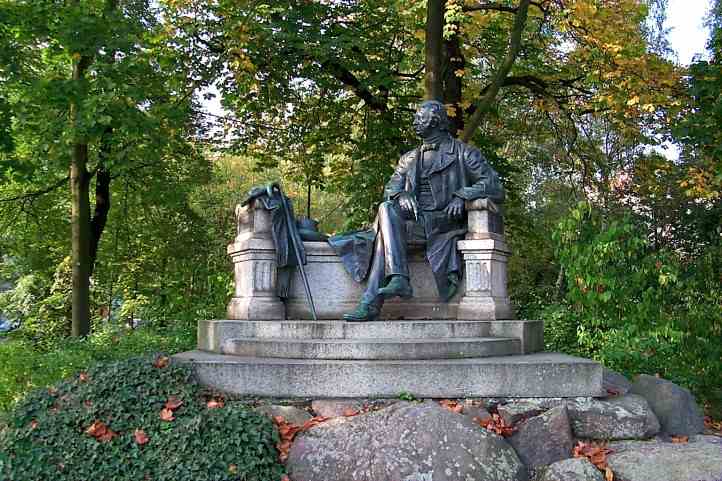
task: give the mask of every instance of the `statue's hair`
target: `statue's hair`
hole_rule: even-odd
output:
[[[427,100],[422,103],[418,108],[429,108],[431,111],[433,116],[437,119],[440,129],[444,131],[449,131],[449,121],[446,108],[442,102],[435,100]]]

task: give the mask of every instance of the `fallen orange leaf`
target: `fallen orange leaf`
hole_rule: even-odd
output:
[[[37,420],[33,419],[30,424],[31,429],[33,429],[33,430],[37,428],[39,424]]]
[[[461,414],[463,410],[463,405],[457,401],[456,401],[446,399],[444,400],[438,401],[440,405],[448,409],[453,412],[458,413],[456,414]]]
[[[211,409],[220,408],[224,407],[224,401],[221,399],[212,399],[207,402],[207,408]]]
[[[352,417],[357,415],[360,414],[360,411],[349,407],[344,410],[342,415],[346,417]]]
[[[508,437],[512,435],[516,428],[512,425],[507,424],[505,420],[497,413],[492,413],[490,417],[483,419],[473,418],[477,420],[481,427],[493,432],[504,437]]]
[[[169,422],[174,420],[173,411],[167,408],[163,408],[160,413],[160,416],[161,420]]]
[[[579,441],[573,450],[573,456],[576,458],[586,458],[598,469],[604,473],[605,477],[605,481],[613,481],[614,477],[614,474],[607,464],[607,455],[613,452],[613,451],[602,444],[591,443]]]
[[[174,396],[170,396],[172,397],[169,397],[164,406],[166,408],[172,411],[173,411],[179,408],[183,403],[183,401]]]
[[[82,371],[79,375],[79,381],[81,382],[85,382],[89,381],[89,377],[87,373],[83,372]]]
[[[144,430],[140,429],[136,429],[134,432],[134,438],[135,442],[139,445],[144,445],[148,443],[149,439]]]
[[[100,442],[106,442],[117,436],[117,434],[101,421],[96,420],[88,429],[84,432]]]
[[[689,441],[689,437],[687,436],[672,436],[671,439],[672,443],[683,444],[681,443],[686,443]]]
[[[153,363],[153,366],[157,368],[163,368],[167,367],[170,361],[169,357],[165,356],[158,356]]]

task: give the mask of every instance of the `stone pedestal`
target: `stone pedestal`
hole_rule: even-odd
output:
[[[271,231],[271,213],[261,208],[255,208],[253,202],[245,207],[238,206],[236,210],[238,233],[234,242],[228,246],[227,251],[233,263],[235,283],[234,295],[227,308],[228,319],[269,320],[286,319],[285,305],[277,295],[277,274],[276,253]]]
[[[514,312],[507,293],[507,263],[510,252],[505,242],[503,231],[503,220],[498,207],[486,198],[466,203],[468,214],[468,231],[466,239],[457,243],[457,247],[462,254],[465,266],[465,292],[459,303],[457,314],[458,319],[496,320],[501,319],[514,319]]]

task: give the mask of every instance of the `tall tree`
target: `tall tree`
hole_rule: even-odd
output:
[[[203,77],[190,75],[191,61],[183,59],[182,40],[172,43],[162,22],[161,12],[148,0],[74,0],[70,2],[55,0],[22,1],[0,4],[1,15],[10,20],[2,33],[3,47],[16,51],[1,58],[0,75],[3,79],[0,95],[8,107],[12,119],[9,132],[14,148],[6,150],[1,175],[8,180],[2,204],[19,204],[70,184],[72,279],[72,335],[86,336],[90,329],[89,295],[91,274],[96,266],[98,248],[108,218],[112,180],[120,177],[157,171],[178,152],[188,159],[188,141],[195,134],[193,98],[194,89],[203,85]],[[95,179],[95,210],[91,217],[91,182]]]
[[[349,206],[363,206],[350,218],[355,222],[368,217],[397,153],[415,142],[408,128],[411,113],[422,98],[444,99],[454,128],[464,141],[491,145],[490,139],[515,124],[505,111],[539,122],[513,134],[506,142],[520,141],[542,130],[557,136],[564,129],[574,136],[580,123],[591,116],[608,122],[622,136],[652,143],[675,116],[682,93],[679,70],[649,47],[649,6],[642,0],[610,2],[603,0],[506,0],[499,2],[464,2],[460,0],[331,2],[277,1],[264,2],[179,0],[173,3],[184,19],[204,5],[206,11],[179,27],[207,47],[207,56],[227,60],[219,83],[227,108],[244,121],[236,142],[237,150],[262,156],[269,143],[290,151],[317,138],[341,139],[344,147],[333,151],[348,161],[326,159],[326,176],[352,179],[351,184],[338,183],[338,188],[354,194]],[[294,121],[305,115],[303,106],[324,96],[326,112],[337,121],[315,124],[307,136],[292,134]],[[286,143],[279,142],[279,131],[286,131]]]

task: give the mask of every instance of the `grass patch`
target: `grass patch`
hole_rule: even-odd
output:
[[[192,349],[195,345],[195,330],[190,328],[163,329],[144,327],[132,331],[124,328],[108,327],[100,330],[85,339],[67,339],[58,347],[49,351],[41,351],[15,333],[5,336],[0,342],[0,411],[0,415],[33,389],[47,387],[82,370],[86,369],[97,362],[120,360],[139,355],[154,352],[174,353]]]

